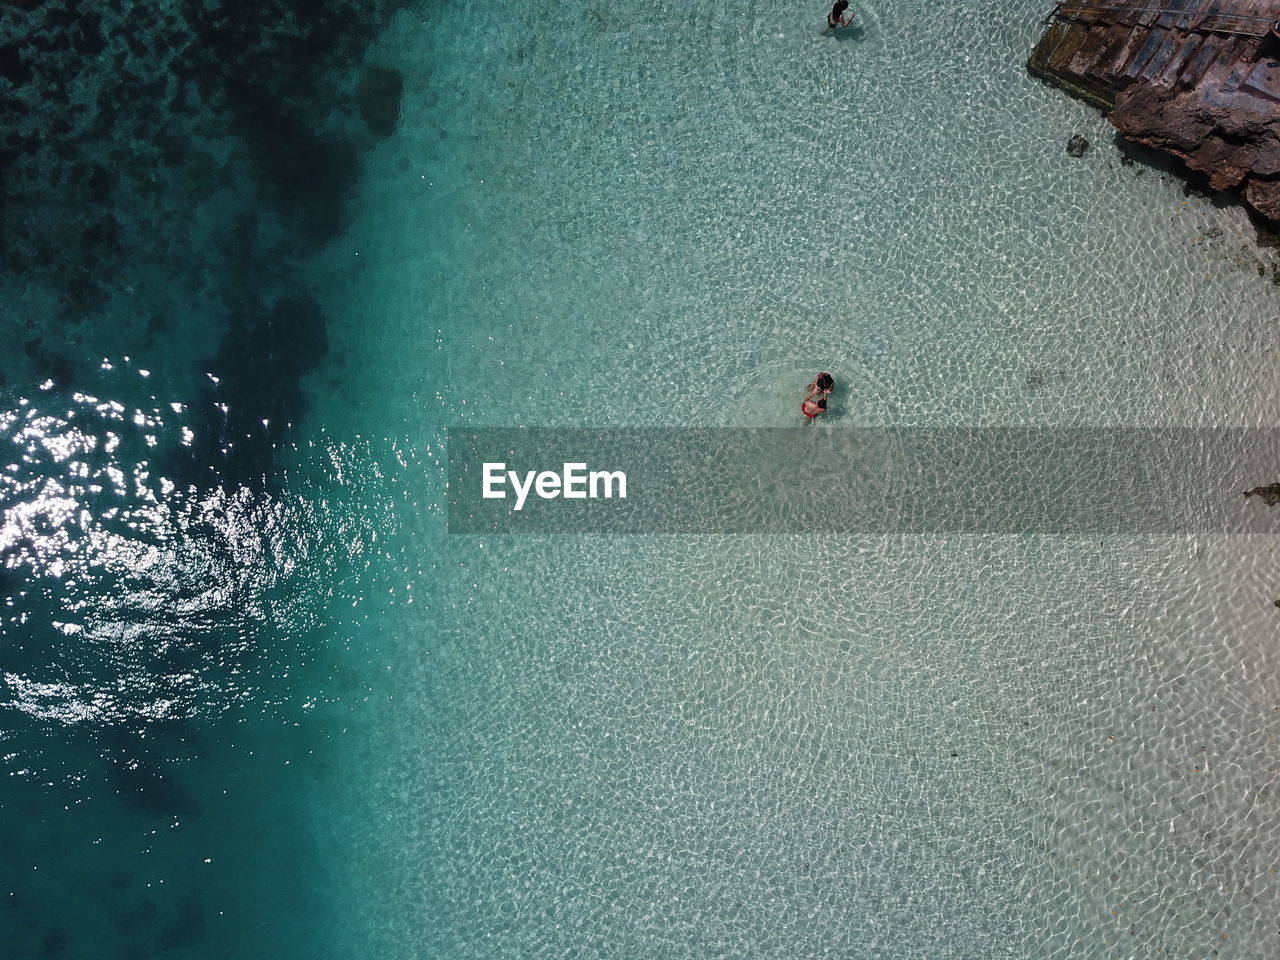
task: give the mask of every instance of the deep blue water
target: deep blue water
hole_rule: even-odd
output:
[[[321,954],[341,907],[327,898],[334,862],[321,848],[311,811],[339,776],[344,734],[371,688],[366,652],[351,646],[348,614],[371,535],[383,525],[381,499],[333,476],[343,455],[305,446],[303,377],[327,357],[326,323],[302,267],[343,229],[364,156],[395,118],[399,90],[383,78],[379,116],[361,98],[365,50],[394,5],[374,3],[35,3],[7,5],[0,23],[0,206],[3,216],[0,382],[0,710],[0,836],[0,919],[6,957],[311,956]]]
[[[1041,15],[985,0],[949,10],[911,0],[862,5],[847,36],[823,34],[821,9],[778,3],[725,12],[660,1],[623,10],[588,0],[499,9],[443,2],[85,3],[27,0],[0,18],[0,343],[0,952],[19,957],[953,957],[1274,956],[1278,943],[1275,615],[1280,566],[1264,537],[479,537],[446,533],[447,426],[777,426],[795,423],[798,387],[821,368],[841,386],[828,430],[857,425],[1273,425],[1277,379],[1275,263],[1238,210],[1188,197],[1166,172],[1123,164],[1102,117],[1025,76]],[[1075,132],[1094,143],[1083,159],[1062,151]]]

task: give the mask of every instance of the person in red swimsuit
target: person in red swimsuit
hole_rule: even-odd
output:
[[[808,393],[801,407],[802,412],[808,419],[813,419],[825,412],[827,408],[827,397],[832,391],[834,387],[834,380],[827,372],[821,372],[807,388]]]
[[[820,396],[818,391],[810,393],[802,403],[801,410],[805,417],[809,419],[814,419],[818,416],[826,411],[827,403],[825,396]]]

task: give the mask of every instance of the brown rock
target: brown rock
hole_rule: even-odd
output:
[[[1216,189],[1241,188],[1244,199],[1259,213],[1280,225],[1277,183],[1280,179],[1280,24],[1264,39],[1265,24],[1280,13],[1280,0],[1240,0],[1246,6],[1201,2],[1164,5],[1162,18],[1143,14],[1143,0],[1115,0],[1106,4],[1089,4],[1053,15],[1027,63],[1030,72],[1105,110],[1122,136],[1177,157]]]
[[[1211,189],[1220,190],[1243,186],[1246,202],[1264,217],[1280,221],[1280,186],[1275,179],[1280,171],[1280,103],[1247,88],[1234,91],[1202,87],[1181,90],[1169,85],[1135,84],[1118,92],[1110,119],[1123,136],[1179,157],[1190,169],[1207,175]],[[1258,71],[1258,86],[1271,74]]]
[[[1246,201],[1263,216],[1280,224],[1280,179],[1261,179],[1253,176],[1248,182],[1245,191]]]

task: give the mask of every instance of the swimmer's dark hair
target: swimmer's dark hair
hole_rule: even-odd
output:
[[[827,402],[825,398],[820,398],[816,400],[817,406],[821,409],[825,410],[827,407]]]
[[[826,373],[820,373],[816,380],[816,386],[820,389],[827,390],[833,388],[834,382],[832,377]]]
[[[844,10],[849,6],[848,0],[836,0],[836,1],[833,7],[833,14],[838,15],[843,14]]]

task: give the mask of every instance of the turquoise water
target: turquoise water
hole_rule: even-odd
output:
[[[79,386],[92,399],[119,402],[134,428],[104,462],[48,441],[6,489],[6,548],[31,537],[30,563],[6,563],[6,817],[14,828],[6,919],[27,954],[182,956],[1271,957],[1280,949],[1276,740],[1280,727],[1274,634],[1280,567],[1271,540],[1221,537],[461,537],[445,533],[443,432],[449,425],[770,426],[795,423],[798,387],[826,368],[841,387],[826,430],[867,424],[1271,426],[1277,379],[1275,266],[1239,210],[1190,197],[1160,169],[1122,165],[1103,118],[1025,76],[1042,10],[891,2],[857,8],[860,29],[839,40],[821,33],[822,10],[767,5],[729,12],[664,2],[626,10],[594,3],[532,4],[506,14],[442,4],[402,10],[335,86],[350,88],[369,63],[404,75],[399,129],[367,149],[342,232],[298,263],[295,277],[324,315],[328,353],[301,372],[306,418],[273,452],[269,485],[228,467],[219,483],[163,485],[204,431],[186,371],[201,353],[181,324]],[[12,385],[7,438],[33,407],[48,416],[41,438],[124,431],[92,401]],[[253,423],[253,376],[239,374],[226,400]],[[1081,160],[1062,149],[1075,132],[1094,144]],[[51,519],[22,527],[22,503]],[[139,510],[122,527],[107,502]]]

